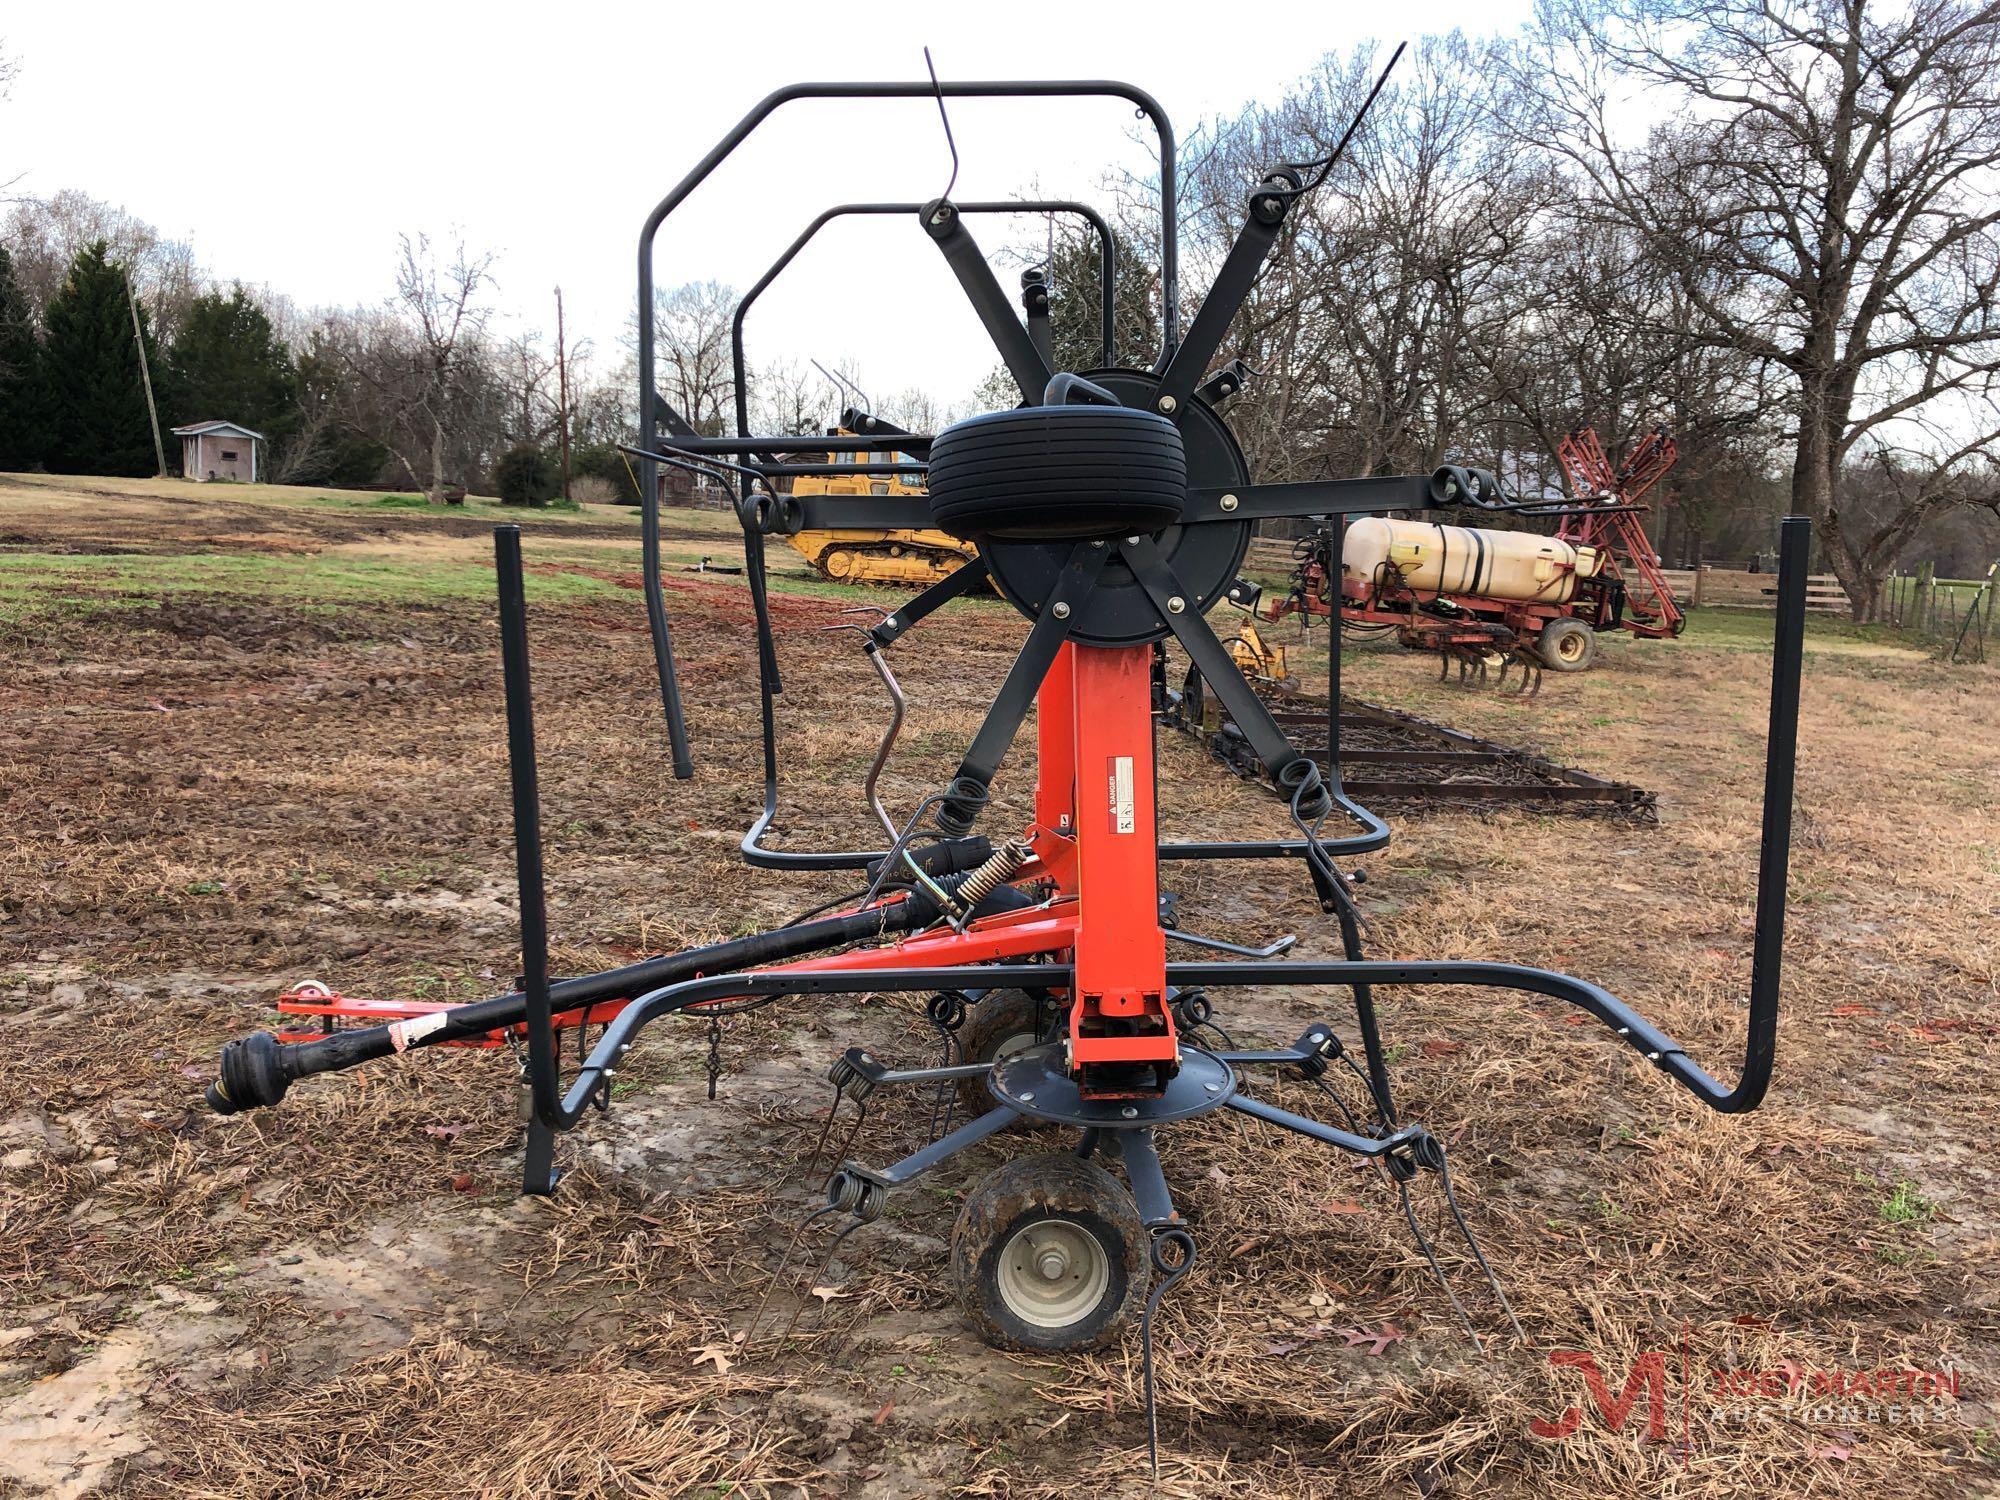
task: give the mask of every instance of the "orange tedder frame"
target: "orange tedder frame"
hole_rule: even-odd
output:
[[[1064,643],[1038,691],[1038,774],[1034,823],[1026,837],[1035,854],[1013,880],[1043,879],[1054,886],[1049,899],[1036,906],[927,930],[889,944],[760,968],[759,973],[948,967],[1071,954],[1075,975],[1067,1033],[1070,1070],[1085,1097],[1137,1097],[1157,1093],[1176,1069],[1180,1045],[1168,1003],[1158,885],[1156,779],[1150,645],[1103,647]],[[448,1005],[351,997],[310,984],[279,997],[280,1012],[325,1018],[354,1017],[376,1023],[421,1017]],[[555,1014],[557,1028],[607,1022],[628,1004],[629,996]],[[527,1033],[523,1024],[448,1045],[494,1046]],[[314,1041],[320,1030],[280,1032],[281,1041]],[[719,1000],[688,1007],[692,1014],[730,1004]]]

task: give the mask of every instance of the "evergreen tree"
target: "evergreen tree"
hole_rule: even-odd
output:
[[[42,363],[34,325],[24,296],[14,278],[11,257],[5,248],[0,246],[0,471],[21,471],[43,461],[45,404],[41,389]]]
[[[238,285],[229,293],[207,292],[191,302],[171,349],[161,385],[162,408],[175,426],[210,420],[232,421],[281,442],[295,418],[298,397],[296,368],[289,349],[276,335],[264,310]]]
[[[555,458],[546,450],[532,443],[523,443],[508,449],[496,463],[493,476],[496,492],[505,504],[544,507],[561,493],[561,473]]]
[[[349,378],[337,354],[330,352],[324,329],[312,330],[296,358],[297,400],[289,417],[279,425],[285,440],[275,445],[271,472],[275,483],[327,483],[339,485],[367,485],[378,480],[392,456],[385,446],[351,424],[343,415]]]
[[[1057,371],[1084,371],[1102,363],[1100,242],[1093,228],[1065,220],[1056,231],[1049,274],[1051,285],[1051,331]],[[1159,285],[1155,268],[1144,260],[1136,246],[1114,227],[1114,328],[1119,366],[1149,368],[1159,352],[1160,324],[1155,302]]]
[[[154,452],[123,268],[108,262],[106,241],[99,240],[78,253],[64,282],[46,309],[42,364],[46,409],[45,463],[52,472],[142,476],[154,473]],[[141,326],[149,361],[156,359],[149,327],[141,310]]]

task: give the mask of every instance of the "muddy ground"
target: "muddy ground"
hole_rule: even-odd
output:
[[[949,1293],[947,1239],[967,1186],[1034,1141],[1002,1136],[921,1182],[745,1334],[814,1189],[800,1171],[825,1118],[825,1066],[848,1044],[916,1063],[936,1055],[930,1029],[894,998],[789,1003],[730,1023],[718,1101],[705,1100],[705,1035],[691,1022],[650,1031],[608,1113],[560,1142],[568,1179],[552,1200],[521,1199],[515,1068],[506,1051],[432,1052],[298,1085],[281,1109],[224,1120],[200,1103],[222,1041],[272,1023],[271,997],[307,977],[362,995],[470,999],[505,989],[517,963],[497,654],[491,607],[477,598],[320,602],[243,590],[110,599],[71,579],[0,624],[0,1018],[0,1493],[75,1495],[1148,1494],[1137,1340],[1090,1357],[1008,1357],[974,1341]],[[1312,1495],[1967,1495],[2000,1485],[1996,950],[2000,950],[2000,676],[1823,628],[1809,654],[1783,1030],[1770,1102],[1748,1118],[1716,1117],[1560,1005],[1493,991],[1391,990],[1381,995],[1402,1107],[1449,1143],[1461,1201],[1527,1332],[1520,1344],[1457,1241],[1436,1238],[1486,1349],[1472,1347],[1381,1181],[1325,1150],[1227,1117],[1175,1130],[1165,1169],[1202,1250],[1159,1311],[1161,1493]],[[1397,817],[1395,844],[1362,862],[1375,953],[1518,959],[1600,980],[1733,1078],[1741,1043],[1767,659],[1755,623],[1606,651],[1602,668],[1522,702],[1434,687],[1421,661],[1359,652],[1349,689],[1661,793],[1659,826],[1463,808]],[[839,880],[753,875],[734,846],[758,805],[750,614],[739,585],[675,575],[671,602],[699,769],[671,779],[637,594],[552,589],[532,619],[556,966],[570,973],[769,925],[842,893]],[[826,597],[783,598],[786,835],[800,843],[870,837],[858,790],[881,719],[880,690]],[[0,565],[82,550],[354,549],[351,516],[171,508],[109,488],[81,515],[0,482]],[[896,651],[913,714],[884,792],[905,810],[949,772],[1023,629],[990,604],[941,616]],[[1337,950],[1296,869],[1205,863],[1169,869],[1184,927],[1246,940],[1297,931],[1302,954]],[[1238,835],[1281,826],[1271,799],[1169,738],[1160,756],[1169,832]],[[1353,1037],[1340,994],[1217,994],[1236,1037],[1285,1041],[1322,1015]],[[630,577],[631,533],[533,532],[545,581],[600,544],[593,577]],[[850,1153],[880,1165],[925,1137],[928,1101],[885,1101]],[[1306,1112],[1332,1108],[1298,1084],[1260,1080],[1259,1093]],[[993,820],[1017,818],[1026,788],[1016,767]],[[420,560],[429,517],[396,518]],[[1417,1210],[1434,1230],[1440,1201],[1424,1179]]]

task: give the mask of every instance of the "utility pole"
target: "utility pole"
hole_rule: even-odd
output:
[[[125,271],[126,287],[144,393],[148,408],[153,442],[156,454],[156,477],[165,478],[167,474],[160,425],[156,408],[136,296],[131,275]]]
[[[564,330],[563,301],[560,285],[555,288],[557,319],[557,357],[559,381],[559,433],[561,468],[561,491],[563,500],[567,503],[571,498],[571,468],[569,410],[567,375],[567,353]]]

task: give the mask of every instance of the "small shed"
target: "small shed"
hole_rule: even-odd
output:
[[[265,440],[263,435],[237,424],[216,420],[173,428],[174,434],[181,439],[183,450],[182,475],[200,483],[220,479],[256,482],[258,477],[258,448]]]

